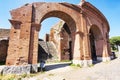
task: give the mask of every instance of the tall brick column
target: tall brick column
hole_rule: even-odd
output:
[[[83,49],[84,53],[83,51],[84,55],[84,59],[83,64],[84,62],[84,67],[90,66],[92,64],[91,53],[91,49],[90,51],[91,48],[90,47],[89,34],[85,33],[87,34],[84,34],[83,41]]]
[[[82,66],[86,67],[92,64],[91,56],[91,52],[90,48],[91,50],[90,45],[89,34],[87,26],[86,18],[83,11],[82,13],[81,11],[81,15],[80,19],[81,17],[80,21],[81,19],[80,23],[81,29],[83,33],[84,34],[80,34],[82,35],[81,38],[82,36],[82,41],[81,42],[82,48],[79,48],[83,50],[81,50],[82,52],[81,53],[83,58],[82,63],[83,65]]]
[[[110,33],[108,33],[106,28],[103,28],[103,32],[104,30],[103,35],[103,49],[102,60],[103,62],[110,61],[110,55],[109,57],[110,49],[108,44],[109,40],[109,35],[108,34]],[[105,26],[107,25],[102,25]]]
[[[3,70],[3,74],[29,74],[31,70],[31,66],[32,65],[28,64],[29,52],[30,36],[31,27],[31,23],[23,23],[19,21],[14,20],[10,20],[10,21],[12,25],[10,33],[10,38],[9,42],[8,53],[6,63],[6,65]]]
[[[30,71],[37,72],[38,70],[38,66],[37,65],[38,61],[37,63],[38,59],[37,61],[38,57],[38,43],[39,33],[41,25],[40,24],[32,23],[31,30],[30,38],[30,42],[29,47],[30,45],[29,52],[28,63],[31,64],[32,68],[32,70]]]
[[[92,64],[91,55],[91,51],[90,48],[91,50],[90,46],[91,48],[90,44],[89,33],[88,31],[87,24],[85,17],[86,18],[84,14],[83,13],[82,11],[81,16],[81,26],[84,34],[83,35],[83,50],[84,58],[84,62],[83,60],[84,67],[86,67]]]
[[[38,54],[38,45],[39,33],[41,25],[39,24],[32,23],[31,31],[31,35],[30,39],[31,39],[30,43],[29,56],[29,63],[32,64],[37,64]]]
[[[62,49],[62,38],[61,33],[59,33],[59,37],[58,48],[58,52],[59,56],[58,57],[59,59],[57,60],[62,61],[62,54],[63,56]]]
[[[83,58],[82,49],[82,45],[81,32],[78,30],[77,29],[75,36],[74,46],[75,44],[74,48],[73,55],[73,64],[77,64],[75,65],[80,64],[78,65],[83,66]]]
[[[15,65],[16,63],[17,58],[19,57],[20,51],[20,45],[19,47],[20,42],[19,37],[20,39],[20,30],[21,22],[19,21],[13,20],[9,20],[12,26],[10,32],[9,44],[7,57],[6,61],[6,65]]]
[[[22,65],[24,62],[24,64],[28,64],[29,54],[29,47],[30,41],[31,27],[31,23],[23,23],[21,26],[20,39],[20,49],[19,47],[20,51],[19,49],[20,53],[18,58],[19,60],[19,65]]]
[[[103,43],[103,50],[102,61],[105,62],[110,61],[109,51],[108,46],[107,40],[104,38]]]

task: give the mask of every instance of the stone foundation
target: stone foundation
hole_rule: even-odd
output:
[[[5,66],[0,66],[0,76],[3,72],[3,70]]]
[[[28,64],[29,65],[14,66],[16,65],[9,66],[5,66],[3,69],[2,73],[3,75],[10,74],[19,74],[17,75],[22,74],[30,74],[30,72],[34,73],[32,72],[37,72],[38,70],[38,69],[37,65],[32,65]]]
[[[92,60],[83,60],[84,65],[82,66],[84,67],[88,67],[92,65]]]
[[[102,61],[105,62],[112,60],[109,58],[111,57],[102,57]]]
[[[31,71],[29,72],[33,73],[38,72],[38,65],[36,64],[32,64],[31,67]]]
[[[72,64],[79,65],[82,67],[87,67],[91,65],[92,65],[92,60],[73,60],[72,62],[74,63]]]
[[[84,62],[83,64],[83,60],[73,60],[72,62],[73,64],[83,66]]]

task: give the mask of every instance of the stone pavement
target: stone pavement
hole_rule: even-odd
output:
[[[96,64],[93,66],[85,68],[81,68],[63,65],[62,67],[52,69],[48,71],[42,73],[38,73],[40,74],[34,77],[30,78],[29,79],[30,80],[120,80],[120,59],[118,58],[119,59],[115,59],[109,62],[103,63],[103,62]],[[24,80],[28,80],[28,79],[24,79]],[[58,66],[60,66],[59,64]]]

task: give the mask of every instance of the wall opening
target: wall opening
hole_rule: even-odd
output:
[[[65,21],[59,18],[55,17],[52,17],[44,19],[41,23],[41,28],[39,33],[38,50],[38,63],[44,60],[47,62],[65,61],[73,60],[72,59],[72,45],[71,32],[67,24],[66,22],[65,24]]]
[[[95,26],[97,25],[92,25],[94,26],[91,26],[89,33],[90,34],[89,38],[90,40],[91,54],[91,58],[93,61],[93,63],[100,62],[102,61],[103,45],[103,43],[102,34],[99,28],[100,27]]]
[[[89,35],[90,39],[90,43],[91,47],[90,45],[91,49],[91,56],[93,61],[97,61],[96,49],[95,42],[95,38],[93,33],[91,29],[90,31],[90,37]]]

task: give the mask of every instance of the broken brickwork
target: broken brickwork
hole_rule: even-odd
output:
[[[38,33],[40,32],[41,26],[42,28],[41,22],[47,18],[52,17],[57,17],[63,20],[67,26],[67,29],[66,26],[63,29],[62,27],[59,33],[56,33],[60,36],[58,36],[57,40],[54,35],[55,30],[51,30],[50,37],[49,41],[50,40],[54,42],[57,46],[57,49],[59,53],[59,60],[61,60],[65,58],[67,58],[67,56],[63,57],[63,53],[64,54],[68,55],[67,50],[71,49],[71,60],[72,58],[74,64],[78,64],[86,66],[90,65],[93,59],[92,60],[93,52],[97,53],[94,55],[102,55],[103,59],[103,61],[107,61],[110,60],[109,54],[111,54],[108,39],[109,41],[109,32],[110,30],[109,25],[104,15],[96,8],[88,2],[81,3],[80,5],[76,5],[67,3],[54,3],[36,2],[38,3],[27,4],[19,8],[12,10],[11,13],[12,18],[10,21],[12,26],[11,26],[9,43],[7,61],[6,60],[6,65],[20,65],[33,64],[37,64],[38,50]],[[71,41],[73,43],[70,43],[71,47],[72,48],[69,48],[68,44],[69,42],[67,41]],[[93,45],[96,48],[92,48]]]

